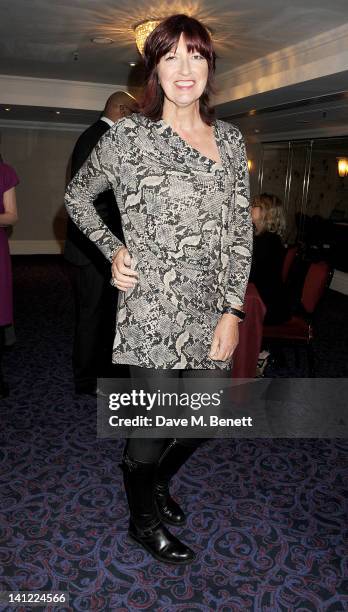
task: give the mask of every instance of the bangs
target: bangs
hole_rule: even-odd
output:
[[[187,34],[184,31],[184,39],[186,43],[187,49],[189,53],[196,52],[200,54],[208,60],[212,58],[212,52],[210,40],[210,35],[207,33],[209,40],[208,44],[200,38],[194,35],[189,38]]]
[[[190,53],[197,52],[201,55],[208,61],[212,61],[213,57],[213,51],[209,33],[206,31],[206,41],[202,38],[201,34],[191,28],[188,27],[173,33],[171,37],[168,36],[163,45],[160,45],[156,54],[156,63],[158,63],[162,57],[171,51],[177,52],[176,51],[181,34],[183,34],[184,40],[186,44],[187,50]]]

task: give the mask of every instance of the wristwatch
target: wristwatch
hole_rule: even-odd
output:
[[[234,315],[240,319],[239,322],[241,322],[245,319],[246,313],[243,311],[231,306],[227,305],[226,304],[223,308],[222,313],[225,314],[227,313],[230,314]]]

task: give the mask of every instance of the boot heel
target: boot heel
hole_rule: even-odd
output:
[[[190,564],[195,560],[196,556],[192,550],[184,545],[176,538],[163,526],[158,528],[158,532],[162,531],[161,536],[171,535],[170,542],[172,545],[177,542],[176,549],[171,551],[170,555],[164,556],[164,552],[157,552],[154,548],[152,542],[144,541],[144,537],[139,537],[135,534],[128,531],[127,537],[130,542],[139,544],[157,560],[169,564],[181,565]]]

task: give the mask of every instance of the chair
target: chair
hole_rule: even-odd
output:
[[[316,263],[311,263],[307,272],[302,290],[301,303],[302,312],[294,315],[285,323],[274,325],[264,325],[263,330],[263,338],[268,344],[291,345],[296,348],[304,344],[307,350],[307,356],[308,372],[310,377],[314,377],[313,328],[313,316],[320,300],[331,281],[333,272],[329,265],[325,262],[321,261]]]
[[[296,246],[289,247],[287,250],[284,260],[282,270],[282,280],[284,284],[287,280],[289,273],[289,272],[294,261],[298,251],[298,247],[295,245]]]

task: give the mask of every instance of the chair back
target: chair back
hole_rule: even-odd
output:
[[[287,281],[288,275],[291,267],[297,254],[298,248],[296,245],[295,246],[289,247],[285,255],[282,270],[282,280],[284,284]]]
[[[311,263],[306,275],[302,292],[301,302],[303,307],[308,314],[312,314],[316,308],[323,294],[331,279],[332,273],[330,266],[326,262],[322,261],[321,262]]]

